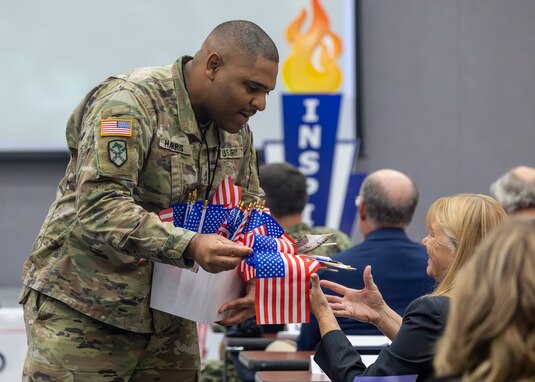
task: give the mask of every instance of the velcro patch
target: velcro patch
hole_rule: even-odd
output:
[[[133,120],[123,119],[104,119],[100,121],[100,136],[132,136],[132,132]]]
[[[192,153],[192,147],[191,145],[187,145],[171,140],[173,139],[160,138],[159,145],[161,147],[169,150],[187,155],[191,155]]]
[[[127,145],[124,140],[112,140],[108,142],[108,155],[110,160],[115,166],[120,167],[126,163],[128,159]]]
[[[220,157],[225,159],[232,158],[242,158],[243,156],[243,148],[241,147],[237,147],[233,148],[221,148],[220,151]]]

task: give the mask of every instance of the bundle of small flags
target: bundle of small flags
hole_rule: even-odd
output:
[[[255,305],[257,324],[303,323],[309,321],[309,276],[325,264],[339,268],[352,269],[329,258],[320,258],[305,254],[325,243],[333,235],[308,235],[295,242],[270,215],[268,210],[261,201],[247,205],[241,201],[241,187],[234,185],[231,177],[227,177],[219,186],[210,202],[196,201],[196,192],[189,195],[186,203],[175,204],[159,213],[160,221],[171,222],[177,227],[181,227],[199,233],[216,233],[233,241],[252,248],[253,252],[244,259],[238,268],[246,282],[255,277]]]

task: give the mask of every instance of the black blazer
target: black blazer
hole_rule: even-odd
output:
[[[435,343],[441,335],[445,326],[449,305],[449,298],[441,296],[424,296],[415,300],[407,307],[400,330],[390,345],[381,351],[375,363],[366,368],[359,354],[353,347],[342,331],[337,330],[329,332],[323,336],[314,358],[316,362],[333,382],[353,382],[355,376],[364,375],[381,376],[418,374],[418,381],[424,381],[433,376],[433,369],[432,365]]]

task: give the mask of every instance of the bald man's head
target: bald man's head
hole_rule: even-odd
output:
[[[418,192],[416,187],[412,180],[407,176],[399,171],[388,169],[383,169],[372,173],[366,178],[361,187],[360,195],[366,210],[367,218],[378,227],[406,227],[412,219],[418,200]]]
[[[507,172],[491,185],[491,191],[498,201],[509,214],[521,212],[525,210],[535,209],[535,168],[524,166],[518,166]]]

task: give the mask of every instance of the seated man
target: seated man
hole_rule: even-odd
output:
[[[320,279],[330,280],[354,289],[362,289],[364,285],[360,274],[368,264],[372,266],[375,283],[379,286],[384,299],[398,314],[402,315],[408,304],[417,297],[432,291],[434,281],[425,274],[428,258],[424,246],[409,239],[405,231],[411,220],[418,201],[418,192],[412,180],[403,173],[388,169],[384,169],[372,173],[366,177],[361,187],[360,194],[357,198],[359,228],[365,238],[363,242],[334,256],[335,259],[356,268],[358,273],[347,271],[341,271],[337,273],[318,271]],[[298,343],[298,350],[314,350],[321,338],[317,322],[312,314],[310,323],[302,325]],[[375,326],[345,318],[338,318],[338,323],[346,335],[380,335],[381,333]]]

